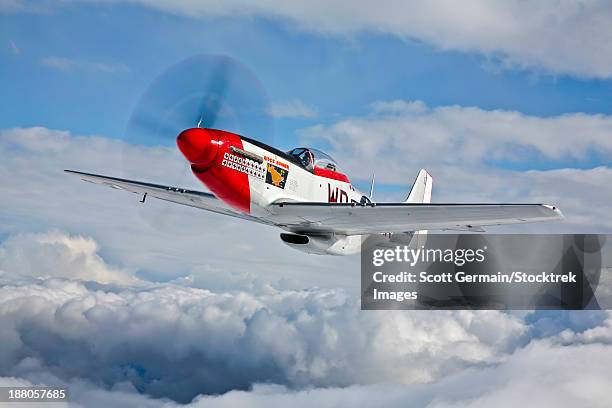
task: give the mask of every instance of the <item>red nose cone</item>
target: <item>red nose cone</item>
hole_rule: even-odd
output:
[[[177,144],[179,149],[188,161],[194,165],[201,166],[207,166],[215,159],[218,149],[218,142],[208,130],[199,128],[191,128],[180,133],[177,138]]]

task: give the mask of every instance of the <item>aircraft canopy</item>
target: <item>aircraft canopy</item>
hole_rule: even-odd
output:
[[[308,147],[299,147],[291,150],[287,153],[297,159],[297,162],[301,164],[305,168],[311,171],[316,167],[335,171],[339,171],[337,163],[331,156],[317,149]]]

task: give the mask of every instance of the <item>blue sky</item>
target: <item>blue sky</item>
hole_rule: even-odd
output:
[[[77,4],[57,8],[47,13],[3,14],[0,26],[0,75],[3,79],[1,94],[4,105],[0,114],[0,128],[42,125],[77,133],[121,137],[133,106],[152,79],[171,64],[197,53],[221,53],[229,55],[244,63],[258,76],[272,101],[298,99],[318,110],[320,116],[315,120],[293,119],[276,119],[276,133],[287,146],[295,142],[295,130],[314,123],[328,123],[339,117],[364,115],[373,101],[398,99],[423,101],[430,107],[449,105],[477,106],[486,109],[516,110],[529,115],[552,116],[570,112],[607,113],[612,112],[611,85],[609,80],[577,78],[568,75],[524,68],[504,68],[495,57],[469,52],[445,51],[416,39],[407,39],[384,33],[360,33],[336,36],[306,31],[278,18],[254,17],[220,17],[200,19],[174,15],[138,6]],[[52,57],[69,59],[77,65],[63,70],[43,64],[43,59]]]

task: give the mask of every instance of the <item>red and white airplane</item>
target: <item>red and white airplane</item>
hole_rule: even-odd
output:
[[[482,226],[514,224],[562,219],[562,212],[554,206],[541,204],[487,204],[431,203],[432,178],[425,170],[421,170],[405,202],[374,203],[369,196],[355,189],[346,175],[340,172],[335,161],[323,152],[309,148],[296,148],[286,153],[252,139],[222,130],[198,127],[185,130],[177,136],[178,148],[189,162],[194,175],[207,187],[210,193],[68,170],[84,180],[143,195],[142,202],[148,197],[155,198],[278,227],[285,231],[280,236],[282,241],[292,247],[308,253],[340,255],[352,254],[359,251],[362,237],[374,234],[384,234],[387,238],[400,242],[410,241],[416,232],[426,230],[484,231]]]

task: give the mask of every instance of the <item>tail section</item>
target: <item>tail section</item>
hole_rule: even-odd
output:
[[[433,179],[429,173],[425,169],[421,169],[415,181],[407,198],[404,202],[407,203],[430,203],[431,201],[433,183]],[[426,244],[428,230],[420,230],[403,234],[405,239],[410,239],[410,245],[416,248]]]
[[[404,202],[407,203],[430,203],[432,194],[433,180],[431,176],[425,169],[421,169],[417,177],[407,198]]]

